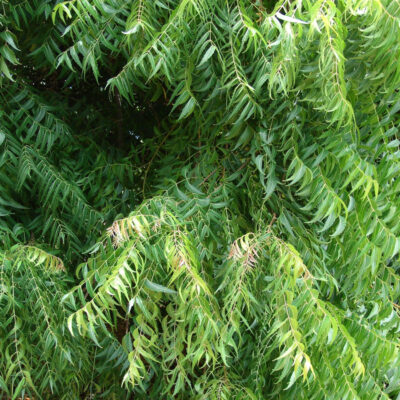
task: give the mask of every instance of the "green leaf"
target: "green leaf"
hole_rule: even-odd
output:
[[[179,118],[179,120],[183,119],[190,115],[193,111],[194,110],[196,103],[196,101],[192,96],[187,103],[186,103],[181,112]]]
[[[172,294],[174,295],[178,293],[174,290],[170,289],[166,287],[150,281],[147,278],[145,281],[145,286],[149,288],[151,290],[156,292],[160,292],[168,294]]]
[[[203,65],[205,63],[211,58],[214,53],[216,49],[217,48],[213,45],[211,45],[205,53],[202,58],[199,64],[199,66]]]

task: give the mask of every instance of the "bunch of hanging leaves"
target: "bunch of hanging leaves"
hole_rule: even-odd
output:
[[[106,0],[34,1],[0,0],[0,389],[4,399],[204,399],[400,399],[400,2],[389,0],[251,0]]]

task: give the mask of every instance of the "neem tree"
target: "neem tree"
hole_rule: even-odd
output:
[[[1,259],[0,278],[0,387],[4,398],[85,399],[396,399],[400,392],[399,332],[400,168],[399,131],[400,89],[400,2],[392,0],[288,0],[275,2],[258,0],[117,0],[28,1],[2,0],[0,10],[1,149],[0,166]]]

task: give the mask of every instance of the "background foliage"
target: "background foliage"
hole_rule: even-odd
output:
[[[210,0],[31,0],[0,0],[0,243],[0,385],[2,398],[69,399],[389,399],[400,399],[399,319],[400,182],[399,114],[400,106],[400,2],[389,0],[282,0],[278,1]]]

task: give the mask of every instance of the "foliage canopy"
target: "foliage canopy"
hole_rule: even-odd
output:
[[[400,245],[400,3],[396,0],[281,0],[277,1],[211,0],[0,0],[0,391],[5,400],[29,396],[38,399],[283,399],[398,399],[400,395],[400,268],[399,257]]]

